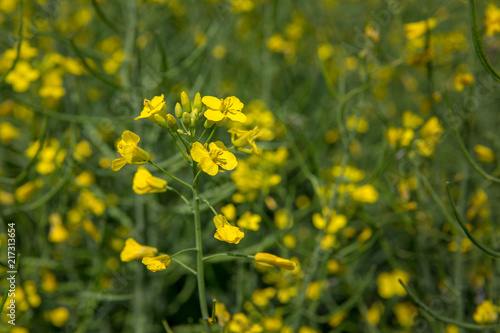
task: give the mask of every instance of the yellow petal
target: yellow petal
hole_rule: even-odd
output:
[[[212,96],[206,96],[202,98],[202,103],[206,105],[209,109],[218,110],[220,110],[222,106],[223,102],[222,100]]]
[[[227,106],[228,110],[234,110],[241,111],[244,106],[244,105],[237,97],[233,96],[229,97],[227,97],[224,101]]]
[[[223,152],[218,159],[225,160],[225,163],[219,165],[224,169],[227,170],[232,170],[236,168],[237,164],[237,160],[234,154],[231,153],[226,151],[227,152]]]
[[[192,147],[190,154],[194,161],[199,162],[200,162],[202,158],[210,157],[209,153],[208,152],[202,144],[198,142],[195,142]]]
[[[121,169],[126,163],[126,157],[121,157],[123,158],[116,159],[112,161],[111,169],[114,171],[117,171]]]
[[[247,118],[246,115],[241,112],[239,112],[233,113],[229,112],[228,111],[227,116],[230,120],[243,123],[246,122]]]
[[[217,164],[214,163],[212,159],[208,156],[201,159],[199,163],[200,168],[209,175],[214,176],[218,173],[219,169],[217,165]]]
[[[222,112],[215,110],[210,110],[210,109],[206,111],[205,112],[204,114],[207,119],[215,122],[220,121],[224,119],[224,114],[223,116]]]
[[[122,134],[122,140],[126,142],[124,143],[131,144],[136,144],[140,141],[140,137],[136,134],[128,130],[125,130]]]

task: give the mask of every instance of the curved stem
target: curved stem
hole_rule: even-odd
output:
[[[500,75],[495,69],[490,62],[485,52],[483,44],[479,32],[476,13],[475,6],[475,0],[469,0],[469,10],[472,26],[472,32],[474,43],[475,48],[477,53],[484,68],[498,81],[500,81]]]
[[[217,211],[214,208],[208,201],[209,200],[204,199],[200,199],[205,203],[206,203],[209,208],[211,209],[214,214],[214,215],[218,215]]]
[[[420,308],[426,312],[432,317],[440,322],[452,324],[460,327],[466,329],[473,330],[477,330],[484,331],[490,329],[495,329],[499,330],[500,326],[496,325],[480,325],[467,323],[459,321],[446,317],[441,316],[437,314],[420,300],[399,278],[398,280],[399,282],[406,291],[410,297],[416,304]]]
[[[233,253],[220,253],[218,254],[210,255],[203,258],[204,261],[219,257],[241,257],[249,259],[254,259],[254,257],[253,255],[249,255]]]
[[[179,150],[186,159],[191,163],[191,160],[187,155],[185,151],[185,150],[182,149],[177,140],[174,134],[171,130],[168,130],[168,131],[172,137],[172,138],[174,141]]]
[[[455,203],[451,194],[450,186],[448,182],[446,182],[446,189],[451,202],[454,214],[460,226],[466,235],[473,244],[477,246],[480,250],[489,255],[495,258],[500,258],[500,252],[494,250],[480,243],[480,241],[476,239],[473,235],[469,230],[462,219],[458,211]]]
[[[179,178],[173,175],[167,171],[162,168],[158,165],[150,160],[148,162],[153,165],[157,168],[162,172],[171,178],[177,181],[187,187],[192,189],[192,186],[187,183]]]
[[[465,146],[464,142],[461,138],[457,128],[455,119],[453,113],[451,109],[449,99],[447,94],[446,99],[448,108],[448,112],[452,123],[453,130],[457,139],[460,148],[469,164],[483,177],[488,180],[496,183],[500,183],[500,178],[495,177],[485,172],[477,163],[473,161]]]
[[[187,270],[192,273],[196,276],[198,275],[196,271],[190,267],[185,264],[181,261],[176,258],[172,258],[171,256],[171,260],[175,262]]]
[[[217,128],[217,126],[215,125],[213,125],[213,128],[209,136],[205,142],[206,145],[210,140],[214,134]]]
[[[177,252],[171,255],[168,256],[171,258],[172,258],[183,253],[189,252],[192,251],[197,251],[197,248],[187,248],[189,249],[184,249]]]

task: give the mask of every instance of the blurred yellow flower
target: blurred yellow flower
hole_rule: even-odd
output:
[[[25,61],[19,61],[13,70],[6,76],[5,81],[11,85],[14,91],[19,92],[25,92],[29,89],[31,82],[35,81],[39,78],[40,72],[37,70],[33,69],[29,63]]]
[[[404,28],[406,36],[409,40],[415,39],[421,36],[434,28],[437,24],[437,20],[432,18],[427,20],[416,22],[408,23],[404,25]]]
[[[142,149],[137,146],[137,144],[140,140],[140,137],[134,133],[126,129],[122,134],[121,140],[117,144],[117,150],[122,156],[121,158],[113,160],[111,168],[113,171],[117,171],[121,169],[125,164],[129,164],[136,165],[145,164],[149,161],[150,157],[148,153]]]
[[[214,236],[217,240],[228,242],[226,243],[239,244],[240,240],[244,238],[244,234],[238,227],[232,226],[222,214],[218,214],[220,215],[215,216],[213,220],[216,227],[216,232]]]
[[[51,70],[42,77],[43,86],[39,89],[39,93],[40,97],[45,98],[52,98],[57,100],[64,96],[66,91],[63,87],[63,80],[61,74],[56,70]]]
[[[75,178],[76,183],[81,186],[84,187],[88,187],[95,183],[95,177],[93,173],[87,170],[83,171]]]
[[[459,333],[460,331],[459,327],[455,325],[451,324],[447,324],[445,327],[445,333]]]
[[[37,189],[41,187],[43,184],[43,180],[39,179],[34,181],[29,181],[16,189],[14,193],[14,196],[16,200],[20,203],[24,203],[28,201],[33,195]]]
[[[328,323],[331,327],[336,327],[347,317],[348,313],[347,311],[340,311],[331,316]],[[315,332],[317,331],[311,330],[311,332]]]
[[[384,310],[384,306],[382,302],[378,301],[376,301],[371,305],[366,314],[366,319],[370,324],[375,326],[379,323],[381,315],[383,314]]]
[[[143,118],[149,118],[153,120],[153,118],[152,118],[155,114],[159,114],[165,117],[165,113],[163,112],[162,111],[166,103],[165,103],[164,99],[164,95],[163,94],[160,96],[155,96],[151,101],[147,99],[144,99],[144,106],[142,111],[141,112],[140,116],[139,116],[133,119],[135,120]]]
[[[227,220],[234,220],[236,217],[236,207],[231,203],[228,204],[220,208],[220,210]]]
[[[204,114],[207,119],[213,122],[219,123],[223,123],[227,119],[238,122],[244,123],[247,119],[246,115],[242,111],[244,105],[238,98],[234,96],[228,97],[224,99],[219,99],[215,97],[209,96],[204,96],[202,99],[202,103],[206,105],[208,109],[206,110]]]
[[[231,133],[231,141],[236,148],[237,146],[239,151],[240,150],[250,153],[252,152],[260,156],[260,151],[254,142],[256,138],[260,137],[260,132],[257,126],[251,130],[244,130],[233,128],[229,129],[228,132]],[[252,150],[242,149],[249,145]]]
[[[282,268],[290,271],[294,270],[297,265],[293,261],[281,258],[272,254],[266,253],[258,253],[256,254],[255,255],[255,259],[256,263],[269,265]]]
[[[69,312],[67,308],[63,307],[59,307],[49,312],[48,311],[48,316],[52,324],[57,327],[62,327],[65,325],[69,318]]]
[[[474,83],[475,79],[473,75],[469,73],[460,73],[455,76],[454,83],[454,89],[457,91],[463,91],[467,85],[472,85],[470,84]]]
[[[158,252],[157,248],[152,247],[143,245],[140,244],[133,239],[129,238],[125,241],[125,245],[120,254],[120,258],[122,262],[127,262],[132,260],[141,259],[145,257],[152,257]]]
[[[495,154],[492,149],[491,149],[487,147],[479,144],[474,146],[474,150],[476,154],[478,159],[480,162],[491,163],[495,162]]]
[[[412,304],[408,302],[402,302],[404,303],[399,303],[394,306],[393,311],[399,324],[404,327],[409,327],[413,325],[414,319],[417,314],[418,314],[418,310],[417,307]]]
[[[69,238],[69,234],[67,230],[64,226],[60,214],[56,213],[52,213],[49,217],[50,229],[49,228],[48,240],[53,243],[60,243],[65,241]]]
[[[409,110],[408,110],[403,113],[402,118],[403,127],[413,129],[415,129],[420,126],[424,122],[423,118],[415,114]]]
[[[165,254],[162,255],[154,257],[146,257],[142,258],[142,263],[146,265],[148,270],[155,272],[165,270],[170,264],[171,260],[169,255]]]
[[[261,221],[261,216],[257,214],[253,214],[248,211],[247,211],[238,219],[237,224],[240,228],[247,229],[255,231],[259,230],[259,224]]]
[[[484,27],[485,25],[486,30],[486,34],[487,36],[491,36],[499,32],[500,32],[500,9],[493,4],[494,3],[489,3],[485,10]]]
[[[410,275],[406,272],[399,269],[396,269],[391,272],[383,272],[378,275],[377,280],[378,294],[383,298],[390,298],[394,296],[405,296],[407,293],[401,285],[398,280],[401,280],[406,286],[410,280]]]
[[[378,192],[373,185],[369,184],[366,184],[356,188],[351,194],[351,196],[354,200],[365,203],[374,203],[378,200],[379,194]]]
[[[141,166],[138,169],[134,176],[133,183],[133,191],[138,194],[154,193],[165,192],[166,190],[165,186],[167,185],[167,181],[153,176],[147,169]]]
[[[90,144],[87,140],[84,140],[80,141],[76,144],[74,152],[74,156],[76,160],[81,162],[89,158],[92,154],[92,148]]]
[[[14,139],[18,138],[20,133],[18,129],[13,126],[10,122],[0,122],[0,140],[4,145],[8,145]]]
[[[479,305],[478,305],[473,315],[473,319],[476,323],[481,324],[491,324],[495,322],[498,318],[498,306],[493,305],[490,300],[485,300]]]
[[[312,281],[307,287],[306,291],[306,295],[308,299],[313,300],[318,300],[320,297],[323,284],[323,282],[319,281]]]
[[[263,307],[269,304],[269,301],[275,296],[277,292],[275,288],[271,287],[267,287],[269,288],[261,289],[257,289],[253,292],[252,297],[252,302],[256,305],[260,307]]]
[[[237,166],[237,162],[236,158],[234,154],[230,153],[225,145],[220,141],[219,141],[209,143],[209,152],[200,142],[195,142],[192,147],[190,154],[194,161],[198,162],[198,166],[206,173],[214,177],[219,171],[219,166],[226,170],[233,170]],[[224,172],[221,169],[220,172]]]

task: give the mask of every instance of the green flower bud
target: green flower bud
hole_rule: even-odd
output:
[[[165,129],[168,129],[168,125],[166,120],[162,115],[158,114],[154,114],[152,118],[153,121],[159,126]]]
[[[191,103],[187,94],[183,91],[181,94],[181,102],[184,112],[191,113]]]
[[[166,121],[168,125],[169,128],[174,132],[178,130],[178,126],[177,121],[171,114],[167,114]]]
[[[191,124],[191,118],[189,114],[190,113],[184,112],[182,116],[182,121],[184,125],[184,126],[189,127]]]
[[[214,124],[214,122],[207,119],[204,123],[204,128],[208,128],[207,129],[212,127]]]
[[[180,119],[182,117],[183,111],[181,106],[180,103],[176,103],[175,108],[175,113],[176,117]]]
[[[202,109],[202,102],[200,93],[198,92],[195,96],[193,104],[194,109],[198,109],[200,112]]]

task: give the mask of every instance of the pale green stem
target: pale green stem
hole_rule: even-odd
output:
[[[192,273],[196,276],[197,276],[197,272],[193,269],[185,264],[181,261],[175,258],[172,258],[171,256],[171,260],[175,262],[187,270]]]
[[[168,131],[172,137],[175,143],[179,150],[186,159],[191,163],[191,160],[187,155],[185,151],[179,144],[174,134],[171,130],[168,130]]]
[[[189,249],[184,249],[177,252],[171,255],[170,256],[171,259],[176,256],[186,252],[195,251],[197,251],[197,248],[187,248]]]
[[[192,209],[193,209],[195,229],[195,237],[197,252],[196,260],[197,264],[197,279],[199,298],[201,312],[204,329],[206,333],[212,331],[208,322],[209,317],[206,297],[205,288],[203,259],[202,240],[202,234],[200,213],[199,204],[200,199],[199,196],[198,180],[197,167],[193,164],[193,177],[194,179],[192,188],[193,194]]]
[[[209,208],[211,209],[214,214],[214,215],[218,215],[217,211],[214,208],[208,201],[209,200],[203,199],[201,199],[202,201],[206,203]]]
[[[192,186],[187,183],[179,178],[173,175],[167,171],[162,168],[158,165],[150,160],[148,162],[157,168],[162,172],[171,178],[177,181],[187,187],[192,189]]]
[[[225,256],[234,257],[241,257],[249,259],[254,259],[256,258],[252,255],[249,255],[233,253],[218,253],[220,254],[216,254],[208,256],[203,258],[204,261],[219,257],[227,257]]]
[[[215,125],[213,125],[213,128],[209,136],[205,142],[206,145],[210,140],[214,134],[216,130],[217,126]]]

